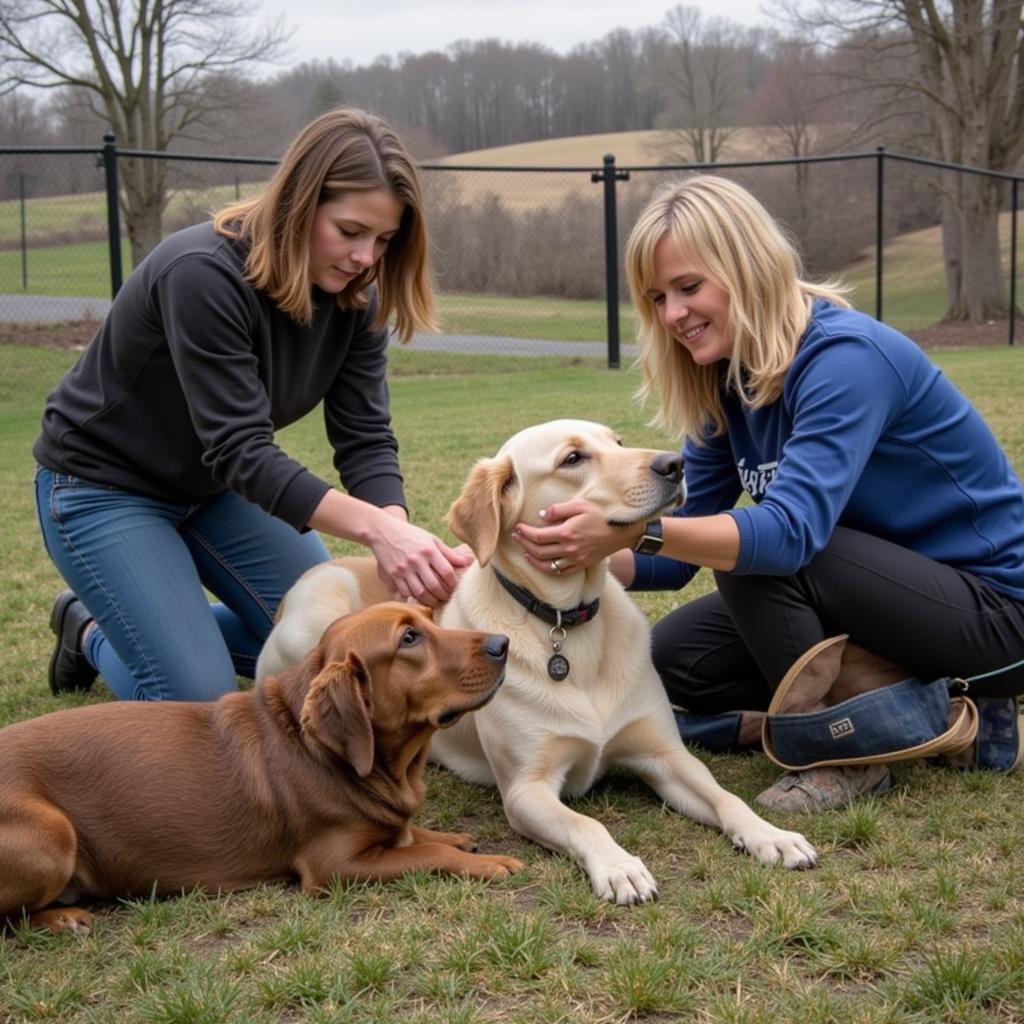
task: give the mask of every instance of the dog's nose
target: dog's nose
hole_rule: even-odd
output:
[[[683,459],[681,455],[665,452],[655,456],[651,464],[651,468],[655,473],[678,483],[683,479]]]
[[[484,651],[487,656],[497,661],[504,662],[507,656],[509,641],[508,636],[497,634],[487,635],[484,641]]]

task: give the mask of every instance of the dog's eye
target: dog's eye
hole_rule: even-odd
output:
[[[419,643],[422,638],[422,634],[408,627],[404,632],[400,641],[400,646],[405,647],[413,646]]]
[[[566,466],[570,466],[575,465],[583,461],[588,457],[584,453],[574,449],[567,454],[563,459],[561,465]]]

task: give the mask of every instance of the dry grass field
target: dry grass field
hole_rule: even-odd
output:
[[[501,171],[445,174],[443,180],[447,189],[454,185],[461,200],[479,202],[489,194],[499,198],[508,210],[526,213],[542,207],[558,207],[570,196],[577,196],[589,189],[596,205],[602,200],[600,188],[590,183],[585,170],[602,168],[605,154],[613,154],[618,167],[646,167],[683,162],[681,157],[682,143],[673,132],[665,130],[593,134],[525,143],[460,153],[432,162],[432,166],[448,166],[540,168],[581,168],[571,172],[557,171],[527,176]],[[723,160],[763,159],[779,156],[769,128],[744,128],[738,130],[725,148]]]
[[[669,162],[669,150],[679,145],[674,132],[666,130],[638,131],[582,135],[512,145],[461,153],[443,158],[438,163],[453,165],[555,167],[600,167],[606,154],[613,153],[619,166],[646,166]],[[768,155],[772,141],[769,128],[741,128],[727,145],[723,159],[761,158]]]

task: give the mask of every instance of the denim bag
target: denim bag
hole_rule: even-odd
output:
[[[789,771],[826,766],[853,765],[921,758],[961,756],[974,744],[978,734],[979,718],[976,704],[964,694],[967,682],[946,677],[927,681],[908,676],[905,670],[853,644],[844,635],[827,639],[811,648],[790,668],[775,693],[762,726],[762,743],[768,758]]]

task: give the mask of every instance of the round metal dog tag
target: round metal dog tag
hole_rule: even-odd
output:
[[[561,681],[565,679],[569,673],[570,669],[570,665],[567,659],[563,655],[556,653],[549,660],[547,664],[547,669],[551,678],[556,681]]]

